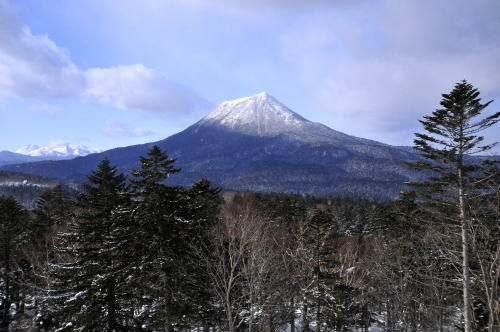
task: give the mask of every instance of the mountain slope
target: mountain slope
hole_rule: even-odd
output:
[[[403,161],[415,160],[418,156],[413,150],[406,147],[395,147],[378,142],[351,136],[307,120],[290,110],[268,94],[262,93],[257,95],[223,103],[211,113],[187,129],[158,142],[115,149],[66,161],[49,161],[5,166],[1,168],[69,180],[84,181],[87,175],[105,155],[124,172],[139,167],[138,156],[147,154],[147,148],[155,144],[168,151],[171,156],[178,159],[176,165],[183,168],[182,172],[172,177],[169,182],[188,186],[201,177],[208,178],[215,184],[227,189],[259,191],[279,191],[315,194],[334,194],[394,198],[403,187],[403,182],[417,178],[417,174],[408,171]]]
[[[12,152],[8,151],[0,151],[0,166],[4,165],[13,164],[23,163],[30,162],[34,162],[39,161],[44,159],[42,158],[29,156],[22,154]]]

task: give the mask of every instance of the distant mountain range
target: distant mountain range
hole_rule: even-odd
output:
[[[53,157],[57,158],[66,159],[74,158],[80,156],[85,156],[93,153],[97,153],[102,152],[102,150],[74,144],[58,142],[53,142],[50,146],[41,148],[35,145],[31,144],[24,147],[16,151],[16,153],[26,155],[37,157]]]
[[[33,144],[25,146],[15,152],[5,151],[0,151],[0,166],[3,165],[14,164],[28,162],[33,162],[45,160],[65,160],[74,158],[80,156],[86,156],[90,154],[102,152],[102,150],[89,148],[80,145],[58,142],[53,142],[50,146],[41,148]]]
[[[169,183],[188,186],[201,177],[207,178],[215,184],[229,190],[295,192],[319,195],[330,194],[387,199],[395,198],[398,192],[403,189],[405,181],[421,178],[419,174],[411,171],[405,166],[404,161],[414,161],[420,157],[411,147],[398,147],[348,135],[323,125],[306,120],[266,93],[255,95],[224,103],[194,125],[179,133],[157,142],[114,149],[68,160],[56,161],[45,161],[3,166],[1,169],[58,178],[64,181],[85,181],[87,176],[106,155],[124,173],[139,167],[139,156],[145,156],[149,147],[156,145],[167,150],[171,157],[177,158],[176,166],[183,170],[169,179]]]

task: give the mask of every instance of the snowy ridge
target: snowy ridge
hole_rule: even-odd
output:
[[[32,155],[30,154],[37,150],[40,149],[39,147],[33,144],[30,144],[16,151],[16,153],[22,154],[25,155]]]
[[[259,136],[272,136],[284,132],[292,131],[303,127],[304,124],[310,122],[289,109],[267,93],[263,92],[262,93],[222,103],[213,111],[195,125],[197,127],[201,127],[214,125],[221,126],[237,131]]]
[[[84,146],[73,144],[67,143],[63,143],[61,141],[53,143],[47,147],[40,148],[35,145],[31,144],[24,147],[16,151],[16,153],[36,157],[44,157],[67,158],[71,158],[88,155],[94,153],[102,152],[102,150],[93,148],[88,148]]]

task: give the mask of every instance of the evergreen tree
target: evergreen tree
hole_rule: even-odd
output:
[[[31,224],[31,230],[34,240],[38,239],[56,225],[62,225],[68,223],[74,203],[71,193],[61,185],[58,185],[53,188],[45,190],[36,200],[35,218]]]
[[[133,217],[138,226],[136,239],[150,239],[146,245],[143,241],[137,243],[135,263],[141,271],[149,271],[147,280],[149,284],[157,282],[162,284],[161,288],[156,287],[149,290],[151,297],[161,304],[161,310],[156,309],[151,313],[155,322],[161,322],[166,332],[171,332],[173,324],[181,325],[182,312],[184,308],[183,295],[179,294],[175,298],[180,302],[174,304],[174,299],[175,285],[179,282],[176,265],[179,252],[185,244],[180,240],[184,238],[186,204],[184,188],[174,186],[169,186],[163,183],[172,174],[177,173],[181,170],[173,167],[175,160],[171,158],[156,145],[148,150],[148,157],[140,157],[141,169],[130,171],[134,178],[131,181],[134,200]]]
[[[129,309],[129,296],[125,288],[128,276],[128,262],[130,254],[129,244],[131,237],[131,228],[126,219],[114,216],[117,209],[128,204],[126,177],[122,174],[117,174],[117,169],[106,157],[88,177],[90,183],[82,185],[85,192],[77,195],[77,210],[69,227],[69,232],[60,234],[58,251],[67,261],[53,265],[54,287],[57,293],[52,299],[61,300],[56,304],[62,307],[61,315],[67,327],[79,331],[106,331],[125,330],[135,325],[133,314]]]
[[[197,285],[201,285],[197,272],[199,268],[195,264],[189,248],[192,244],[200,246],[207,241],[206,234],[207,227],[216,217],[220,200],[220,188],[212,188],[208,180],[202,179],[194,183],[190,189],[174,186],[170,186],[165,183],[168,177],[179,172],[173,165],[176,159],[172,159],[156,145],[149,149],[147,157],[140,157],[141,169],[130,171],[133,177],[131,181],[133,202],[132,216],[136,226],[135,236],[136,241],[134,262],[137,271],[142,271],[141,275],[136,279],[140,281],[143,293],[142,302],[149,310],[150,321],[146,324],[152,328],[162,328],[166,331],[172,331],[174,326],[181,329],[196,323],[209,324],[214,321],[214,311],[211,305],[211,295]]]
[[[11,322],[11,304],[15,302],[16,294],[15,290],[17,281],[14,268],[19,259],[19,248],[23,240],[23,236],[25,233],[29,218],[27,211],[16,199],[11,196],[2,196],[0,198],[0,285],[0,297],[1,301],[0,308],[0,330],[5,331],[9,331],[9,326]]]
[[[185,220],[188,222],[184,224],[185,229],[182,247],[183,251],[179,253],[182,259],[183,281],[182,291],[185,295],[187,300],[187,306],[185,314],[187,318],[199,323],[204,327],[204,331],[208,331],[209,326],[215,326],[218,319],[217,314],[218,311],[217,304],[213,301],[214,297],[212,293],[207,291],[207,287],[200,287],[200,285],[205,285],[209,282],[200,271],[197,255],[189,247],[194,246],[200,250],[204,248],[208,248],[210,240],[208,233],[208,229],[217,219],[222,198],[220,196],[220,187],[211,187],[210,181],[206,179],[200,179],[191,186],[186,192],[184,197],[185,203]]]
[[[477,118],[492,101],[482,104],[479,97],[480,92],[463,79],[449,94],[442,94],[443,98],[440,103],[443,108],[435,110],[430,116],[424,116],[424,120],[420,120],[427,134],[416,133],[415,147],[427,161],[419,161],[409,164],[412,168],[429,172],[430,176],[427,181],[408,183],[418,189],[405,195],[416,195],[433,206],[439,211],[443,212],[442,217],[449,226],[459,226],[461,234],[462,270],[464,330],[468,332],[472,332],[471,302],[469,260],[469,228],[471,224],[471,213],[468,209],[469,202],[477,192],[478,186],[484,179],[486,163],[480,163],[472,155],[490,150],[497,143],[483,144],[484,137],[476,134],[500,121],[500,112],[478,119]]]
[[[310,288],[306,292],[313,308],[316,325],[316,331],[320,331],[324,326],[328,330],[334,330],[338,331],[347,330],[348,326],[352,324],[358,311],[358,307],[354,300],[355,293],[355,289],[343,283],[342,279],[337,269],[339,264],[337,256],[338,250],[338,233],[332,222],[332,218],[329,212],[324,210],[316,210],[308,223],[305,238],[310,254],[311,278]]]
[[[33,217],[30,221],[26,246],[24,246],[23,251],[28,269],[27,273],[23,273],[25,281],[33,300],[32,305],[37,312],[37,319],[32,322],[39,327],[48,328],[48,322],[50,321],[52,309],[45,311],[39,305],[39,298],[43,299],[45,294],[43,290],[47,288],[50,275],[48,268],[48,263],[55,262],[57,255],[54,249],[55,241],[55,236],[58,231],[67,231],[67,226],[71,220],[71,214],[75,203],[72,194],[60,184],[53,188],[45,190],[36,201],[36,208],[33,212]]]

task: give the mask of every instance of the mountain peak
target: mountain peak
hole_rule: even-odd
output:
[[[308,123],[310,122],[289,109],[276,99],[265,92],[250,96],[221,103],[214,111],[194,125],[197,129],[202,127],[211,126],[225,127],[226,129],[256,136],[274,136],[286,131],[292,131],[302,126],[303,123]]]
[[[68,143],[64,143],[61,141],[56,142],[52,142],[51,146],[40,148],[38,146],[31,144],[20,149],[15,153],[36,157],[43,157],[68,158],[72,158],[80,156],[85,156],[92,153],[102,152],[98,149],[87,148],[87,147]]]
[[[271,98],[275,99],[274,98],[270,96],[267,92],[262,92],[258,94],[256,94],[250,97],[251,98],[259,98],[264,99]]]
[[[39,149],[39,147],[33,144],[29,144],[16,151],[16,153],[25,155],[29,155],[32,152],[38,149]]]

